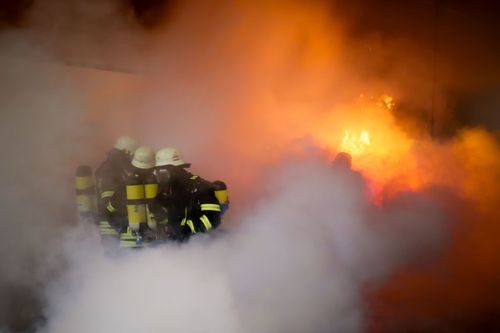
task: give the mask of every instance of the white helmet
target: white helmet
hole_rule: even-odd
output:
[[[125,151],[132,155],[136,150],[139,146],[139,142],[136,140],[130,137],[126,136],[122,136],[117,139],[117,140],[114,146],[114,148]]]
[[[135,152],[131,163],[134,166],[141,169],[150,169],[154,167],[155,165],[155,153],[153,149],[151,147],[147,146],[140,146]]]
[[[164,148],[158,151],[156,155],[156,166],[174,165],[175,166],[190,165],[186,162],[185,162],[182,156],[182,152],[178,149],[169,147],[171,148]]]

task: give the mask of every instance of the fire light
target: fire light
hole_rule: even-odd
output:
[[[344,130],[344,135],[342,139],[341,150],[349,153],[352,155],[360,155],[366,152],[367,147],[371,144],[370,136],[367,130],[363,130],[358,133],[357,132],[348,130]]]

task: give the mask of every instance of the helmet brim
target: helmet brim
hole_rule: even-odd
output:
[[[131,164],[135,167],[139,168],[140,169],[151,169],[155,167],[155,165],[154,163],[150,163],[138,161],[136,160],[132,160]]]
[[[171,165],[175,166],[190,167],[191,165],[191,164],[184,161],[185,160],[180,159],[180,160],[170,162],[158,163],[155,164],[156,167],[166,166]]]

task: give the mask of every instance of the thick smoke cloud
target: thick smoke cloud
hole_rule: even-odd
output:
[[[413,193],[400,199],[408,204],[386,211],[375,210],[367,201],[364,183],[358,174],[345,170],[334,170],[322,161],[314,161],[283,169],[274,185],[274,195],[264,202],[259,203],[254,213],[242,219],[240,226],[228,234],[196,239],[183,246],[165,246],[113,258],[104,256],[94,233],[88,243],[69,239],[77,269],[69,271],[64,284],[58,281],[50,292],[49,322],[44,332],[100,332],[122,330],[152,332],[162,330],[177,332],[253,332],[257,330],[269,332],[361,332],[364,328],[361,285],[384,277],[400,264],[417,258],[416,245],[435,249],[440,247],[446,234],[439,206]],[[290,176],[297,181],[289,183]]]
[[[3,254],[0,268],[1,304],[2,310],[0,320],[3,324],[10,320],[12,326],[24,327],[31,317],[36,315],[39,299],[32,293],[43,287],[48,279],[53,277],[55,273],[50,262],[56,254],[55,249],[61,237],[62,228],[74,222],[75,214],[73,208],[73,171],[69,166],[88,148],[79,142],[91,142],[81,125],[83,121],[82,103],[61,69],[55,66],[39,66],[28,61],[2,57],[0,61],[0,79],[2,107],[2,121],[0,127],[2,162],[0,178],[2,184],[0,221],[3,232],[0,243],[0,250]],[[18,42],[17,47],[28,47]],[[11,41],[13,36],[3,36]]]

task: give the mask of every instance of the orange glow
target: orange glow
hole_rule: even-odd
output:
[[[391,111],[395,106],[394,98],[386,94],[374,99],[361,94],[355,105],[348,105],[333,111],[329,118],[321,125],[317,133],[317,138],[332,154],[341,151],[349,153],[353,158],[353,168],[362,172],[368,181],[370,193],[375,202],[381,202],[383,197],[401,190],[419,188],[423,183],[417,172],[418,164],[413,152],[414,141],[401,130],[396,124]]]
[[[496,160],[495,153],[496,146],[486,132],[479,130],[469,130],[448,143],[438,143],[428,138],[412,139],[396,124],[392,111],[396,107],[395,100],[390,95],[383,95],[378,98],[371,98],[361,95],[357,103],[331,113],[330,117],[319,129],[316,136],[319,142],[333,154],[342,150],[352,155],[353,168],[361,172],[367,179],[371,196],[374,203],[381,203],[384,199],[392,197],[397,192],[410,190],[417,191],[429,186],[443,186],[472,198],[484,197],[476,186],[477,176],[472,180],[465,175],[471,174],[470,165],[479,166],[490,160]]]
[[[344,130],[344,136],[342,139],[341,151],[349,152],[352,155],[360,155],[364,153],[366,149],[370,144],[370,137],[368,131],[364,130],[360,131],[358,136],[354,131]]]

